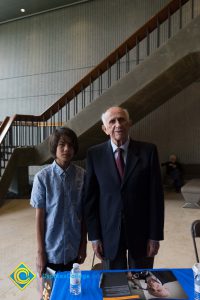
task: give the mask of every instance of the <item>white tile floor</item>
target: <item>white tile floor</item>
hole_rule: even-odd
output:
[[[35,272],[35,253],[36,249],[35,226],[35,211],[29,205],[29,200],[8,200],[0,209],[0,295],[0,299],[9,300],[34,300],[38,299],[38,294],[36,289],[37,285],[37,280],[33,280],[28,287],[27,287],[22,291],[9,279],[9,275],[19,263],[23,262],[28,265],[33,272]],[[200,219],[200,209],[190,209],[182,208],[183,200],[181,194],[167,193],[165,196],[166,201],[165,222],[165,240],[161,243],[161,247],[158,255],[155,261],[155,267],[158,268],[166,267],[173,268],[190,268],[195,261],[193,246],[190,231],[191,224],[193,220]],[[92,254],[91,247],[89,243],[88,248],[88,256],[85,262],[82,266],[82,269],[91,269]]]

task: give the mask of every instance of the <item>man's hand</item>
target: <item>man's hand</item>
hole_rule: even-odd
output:
[[[160,245],[159,241],[149,240],[148,239],[147,248],[147,257],[154,257],[158,252]]]
[[[38,254],[36,260],[36,265],[37,271],[39,275],[39,277],[41,277],[45,270],[46,264],[46,253],[44,252],[38,252]]]
[[[78,263],[80,264],[84,263],[87,253],[86,255],[87,243],[87,241],[83,241],[80,246],[78,254]]]
[[[94,252],[98,259],[99,258],[102,262],[103,258],[103,249],[101,241],[92,241],[92,245],[93,249]]]

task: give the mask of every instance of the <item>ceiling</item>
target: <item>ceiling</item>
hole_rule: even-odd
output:
[[[76,4],[84,2],[86,2],[89,0],[0,0],[0,24],[22,18],[47,11],[57,9],[62,7]],[[24,13],[19,10],[23,8],[24,9],[26,9]]]

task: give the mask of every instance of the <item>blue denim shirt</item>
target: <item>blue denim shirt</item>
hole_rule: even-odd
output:
[[[32,191],[30,204],[36,208],[44,208],[46,213],[45,220],[45,248],[47,256],[47,262],[57,264],[63,263],[66,264],[77,257],[80,243],[81,235],[82,203],[82,196],[85,172],[83,169],[71,163],[65,171],[54,161],[52,164],[39,171],[35,176]]]

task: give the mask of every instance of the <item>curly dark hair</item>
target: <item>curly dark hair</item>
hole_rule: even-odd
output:
[[[52,153],[53,158],[56,158],[56,152],[58,144],[59,141],[62,136],[65,136],[69,138],[71,142],[72,146],[74,150],[74,154],[76,154],[77,153],[79,148],[77,135],[76,134],[73,130],[67,127],[60,127],[54,131],[50,137],[49,143],[50,151],[51,155]]]

